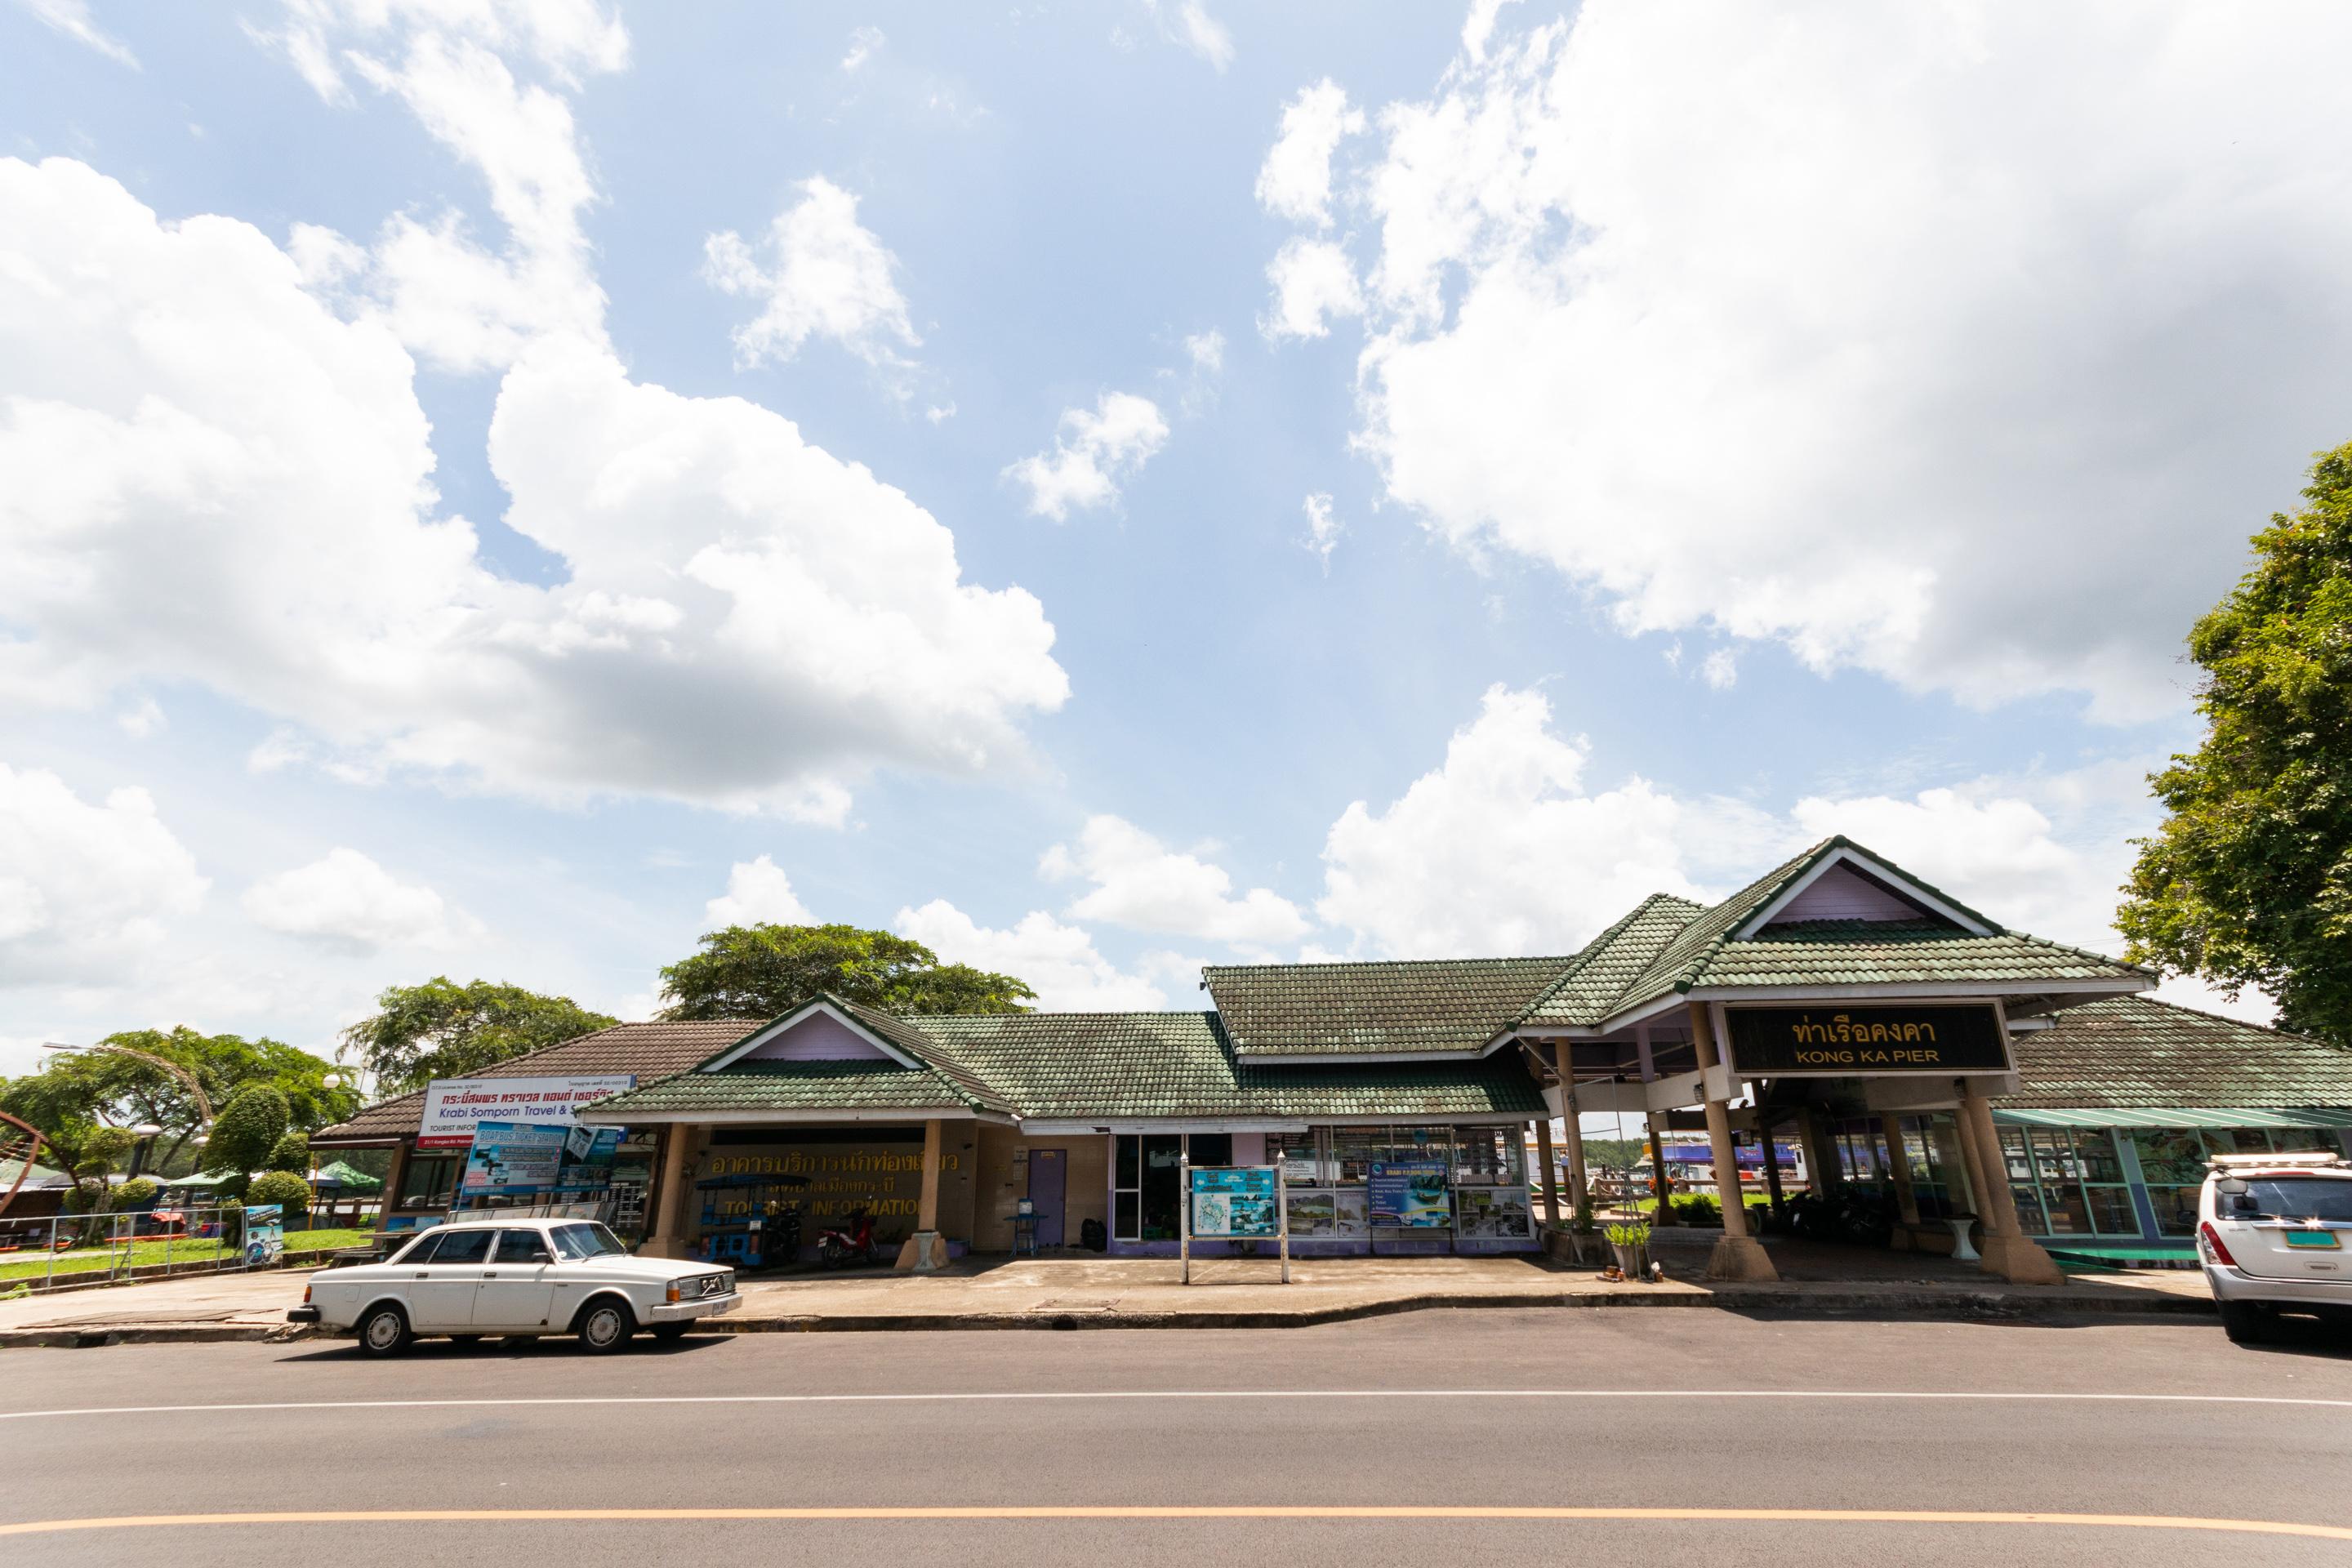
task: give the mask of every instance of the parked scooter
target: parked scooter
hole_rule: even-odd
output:
[[[862,1204],[848,1211],[845,1228],[821,1227],[817,1235],[816,1247],[818,1262],[826,1268],[877,1266],[882,1261],[875,1238],[875,1222],[869,1205]]]

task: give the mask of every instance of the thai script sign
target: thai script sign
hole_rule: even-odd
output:
[[[1448,1180],[1448,1163],[1443,1159],[1371,1162],[1368,1178],[1372,1226],[1376,1228],[1450,1228],[1453,1223],[1452,1194]]]
[[[1281,1234],[1276,1169],[1269,1167],[1196,1167],[1192,1170],[1191,1235],[1203,1239],[1271,1237]]]
[[[2008,1072],[2011,1066],[1999,1012],[1990,1005],[1728,1008],[1726,1012],[1734,1072],[1751,1077],[1812,1075],[1853,1076]]]
[[[793,1143],[786,1136],[772,1143],[713,1147],[704,1163],[704,1176],[765,1175],[800,1178],[806,1184],[790,1194],[810,1219],[835,1223],[860,1206],[870,1210],[879,1221],[919,1218],[922,1164],[921,1142],[821,1142]],[[943,1150],[939,1163],[943,1180],[957,1180],[963,1167],[961,1153]],[[721,1194],[717,1212],[725,1218],[748,1210],[746,1198]]]
[[[464,1148],[472,1142],[476,1128],[485,1121],[513,1124],[547,1124],[568,1130],[576,1110],[635,1087],[636,1079],[631,1073],[577,1077],[530,1077],[435,1079],[426,1088],[417,1148]]]

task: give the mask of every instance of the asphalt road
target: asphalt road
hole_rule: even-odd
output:
[[[1728,1560],[1843,1563],[2352,1563],[2352,1346],[2315,1333],[2288,1347],[2242,1352],[2204,1321],[2050,1324],[1768,1320],[1705,1310],[1428,1312],[1309,1330],[758,1335],[587,1358],[563,1342],[463,1351],[430,1342],[399,1363],[367,1363],[339,1343],[0,1352],[0,1562],[368,1568],[478,1555],[574,1568],[667,1562],[1220,1563],[1394,1564]],[[356,1510],[436,1513],[529,1510],[654,1511],[655,1517],[555,1520],[414,1518],[11,1531],[16,1524],[198,1514]],[[2334,1526],[2337,1539],[2121,1522],[2163,1518]],[[872,1517],[711,1519],[708,1510],[873,1510]],[[1951,1513],[2105,1515],[2119,1522],[1952,1521]],[[1525,1509],[1668,1510],[1654,1518],[1506,1517]],[[1165,1517],[1154,1509],[1301,1510],[1278,1517]],[[1029,1517],[926,1519],[904,1510],[1034,1510]],[[1905,1517],[1771,1518],[1796,1510]],[[1334,1516],[1360,1508],[1458,1512]]]

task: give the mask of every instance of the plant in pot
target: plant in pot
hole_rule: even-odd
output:
[[[1649,1273],[1648,1246],[1651,1238],[1651,1227],[1646,1223],[1611,1224],[1605,1232],[1614,1253],[1617,1268],[1628,1279],[1646,1279]]]

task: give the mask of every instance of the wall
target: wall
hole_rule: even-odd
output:
[[[984,1123],[979,1126],[979,1157],[974,1193],[976,1206],[972,1226],[973,1250],[986,1252],[1009,1252],[1013,1244],[1011,1216],[1017,1211],[1018,1200],[1027,1194],[1025,1153],[1033,1148],[1058,1148],[1066,1151],[1065,1235],[1068,1247],[1076,1247],[1085,1220],[1092,1219],[1108,1227],[1110,1138],[1098,1134],[1024,1136],[1012,1128]]]
[[[784,1061],[884,1059],[887,1056],[858,1034],[827,1014],[815,1013],[746,1054],[742,1060],[771,1060]]]

